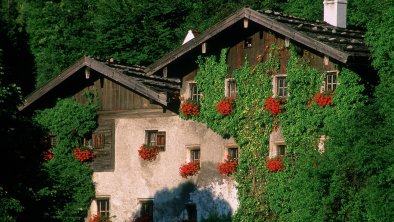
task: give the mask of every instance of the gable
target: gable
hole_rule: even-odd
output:
[[[171,71],[179,67],[171,67],[173,63],[182,64],[187,67],[195,63],[197,56],[201,55],[203,44],[207,51],[206,55],[218,54],[218,49],[225,48],[260,30],[268,30],[295,42],[311,51],[315,51],[343,64],[358,63],[362,64],[370,58],[370,53],[363,40],[364,36],[363,32],[359,31],[335,27],[324,22],[320,21],[310,21],[300,18],[270,11],[260,12],[248,8],[244,8],[218,23],[200,35],[171,52],[146,68],[146,74],[154,74],[165,68]],[[182,70],[187,73],[192,70]]]
[[[144,74],[142,68],[103,63],[88,57],[83,57],[74,64],[39,89],[27,96],[22,106],[18,107],[21,111],[28,107],[32,109],[50,105],[55,103],[58,98],[73,97],[82,102],[86,101],[84,94],[89,93],[98,94],[103,110],[118,110],[140,108],[150,108],[158,106],[150,104],[153,102],[161,106],[167,106],[167,95],[176,92],[180,87],[179,81],[175,79],[166,79],[155,77],[150,77]],[[85,75],[89,72],[89,76]]]

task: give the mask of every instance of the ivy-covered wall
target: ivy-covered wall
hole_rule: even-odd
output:
[[[325,106],[319,105],[316,96],[320,90],[326,73],[322,71],[321,62],[315,69],[313,63],[324,59],[305,56],[301,58],[300,49],[292,48],[286,68],[289,97],[281,105],[280,114],[273,115],[265,109],[266,101],[273,95],[272,88],[273,75],[278,74],[281,66],[278,51],[283,49],[274,45],[268,54],[266,59],[254,66],[249,65],[247,61],[238,69],[228,74],[229,67],[226,58],[226,50],[222,50],[220,57],[208,57],[198,60],[199,67],[195,80],[204,97],[200,100],[200,114],[188,117],[205,124],[223,137],[233,137],[241,148],[240,160],[237,168],[236,177],[240,206],[234,218],[235,221],[354,221],[378,219],[377,214],[373,214],[364,200],[370,199],[365,190],[368,190],[367,176],[362,176],[364,163],[372,164],[370,174],[376,173],[379,167],[373,167],[379,160],[367,141],[357,145],[364,132],[360,126],[368,122],[362,111],[369,101],[360,77],[354,72],[346,68],[339,69],[338,85],[333,95],[323,95],[332,98]],[[271,133],[280,130],[287,146],[281,171],[272,171],[266,166],[269,153],[269,140]],[[216,110],[216,106],[224,97],[225,78],[229,76],[235,77],[237,84],[237,95],[234,107],[230,115],[223,116]],[[360,153],[358,151],[369,152],[370,156]]]

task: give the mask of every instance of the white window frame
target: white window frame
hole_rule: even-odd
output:
[[[187,97],[188,99],[192,99],[196,101],[199,101],[201,99],[202,95],[201,91],[198,89],[197,82],[195,81],[188,81],[187,84]],[[194,85],[195,84],[197,88],[197,94],[194,95],[192,91],[192,85]],[[196,96],[196,99],[192,98],[195,96]]]
[[[273,85],[272,90],[273,88],[273,96],[276,97],[283,98],[287,98],[289,96],[288,89],[288,84],[286,80],[287,76],[287,74],[278,74],[274,76],[273,79],[272,83]],[[279,96],[278,93],[278,80],[279,78],[283,78],[284,77],[285,79],[286,85],[285,89],[286,87],[286,95],[284,96]]]
[[[97,210],[97,215],[101,215],[101,212],[104,212],[104,216],[109,218],[111,214],[111,204],[110,197],[108,196],[97,196],[95,199]],[[99,205],[99,201],[108,201],[108,207],[107,205],[106,210],[102,211],[101,210]]]
[[[192,145],[187,145],[186,148],[187,152],[186,153],[186,158],[187,162],[189,162],[193,161],[192,156],[192,151],[197,150],[199,150],[199,160],[201,163],[201,148],[199,144],[194,144]]]

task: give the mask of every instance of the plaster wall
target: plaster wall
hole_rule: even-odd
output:
[[[177,115],[172,116],[128,118],[124,117],[115,119],[115,170],[111,172],[95,172],[93,177],[96,187],[96,197],[110,197],[110,214],[117,216],[111,221],[131,221],[139,215],[140,203],[141,198],[152,198],[154,203],[154,221],[174,221],[186,217],[185,204],[190,203],[196,204],[198,222],[212,213],[225,215],[234,213],[238,206],[235,184],[231,178],[219,175],[216,168],[217,163],[224,160],[227,147],[236,144],[232,139],[224,139],[210,130],[205,125],[189,120],[182,120]],[[139,157],[138,152],[139,147],[145,142],[145,130],[166,131],[166,146],[165,151],[161,152],[156,160],[149,162]],[[198,175],[187,179],[182,178],[179,174],[179,167],[190,160],[190,146],[200,146],[201,171]],[[96,204],[93,200],[91,207],[91,214],[96,213]]]

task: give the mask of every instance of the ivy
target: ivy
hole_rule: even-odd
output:
[[[253,67],[246,63],[231,74],[226,63],[226,50],[222,50],[220,57],[198,58],[199,68],[196,79],[199,88],[203,94],[201,101],[200,114],[193,119],[205,123],[208,127],[225,137],[232,136],[241,148],[241,155],[235,176],[238,186],[239,208],[233,219],[237,221],[346,221],[351,220],[358,221],[367,219],[366,209],[375,207],[374,203],[363,201],[371,198],[366,194],[366,190],[375,190],[368,186],[366,172],[377,184],[376,174],[388,178],[387,171],[375,165],[383,161],[374,151],[370,157],[365,153],[357,154],[357,151],[367,152],[370,147],[377,147],[365,136],[372,131],[366,127],[374,121],[369,119],[372,111],[366,107],[369,103],[369,99],[364,93],[365,89],[359,76],[351,70],[344,68],[340,69],[339,84],[332,98],[332,104],[322,107],[312,101],[314,97],[320,90],[326,73],[311,67],[308,61],[298,57],[294,50],[290,50],[290,57],[287,67],[287,82],[290,89],[286,104],[283,104],[284,111],[274,116],[264,109],[265,101],[272,96],[272,82],[273,74],[277,73],[279,66],[277,55],[277,48],[273,46],[266,61],[259,63]],[[284,170],[276,172],[269,172],[265,161],[269,154],[269,136],[275,130],[281,130],[287,146],[286,155],[284,159]],[[234,77],[237,83],[237,95],[235,108],[230,115],[220,115],[215,108],[218,102],[224,99],[225,77]],[[319,138],[324,138],[324,152],[318,150]],[[374,211],[369,210],[367,215],[374,215]],[[387,160],[385,166],[390,164]]]
[[[97,126],[96,115],[98,106],[91,102],[83,105],[72,99],[64,99],[58,101],[55,107],[37,112],[34,118],[36,122],[49,132],[54,133],[57,138],[58,144],[52,148],[53,152],[53,158],[43,163],[43,171],[47,176],[47,181],[43,182],[47,184],[37,193],[42,202],[48,203],[48,207],[44,213],[48,220],[65,221],[81,221],[86,216],[91,200],[95,196],[94,185],[92,179],[92,172],[87,164],[81,162],[75,158],[72,152],[72,148],[81,146],[82,138],[91,132]]]

